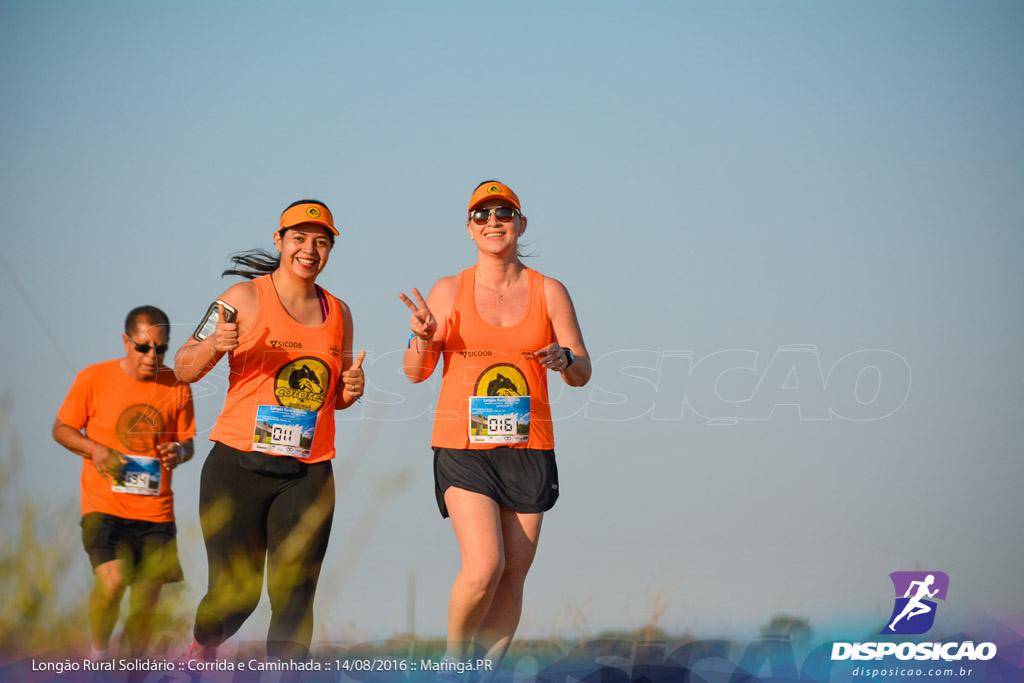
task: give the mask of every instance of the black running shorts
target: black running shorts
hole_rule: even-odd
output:
[[[183,574],[178,557],[175,522],[154,522],[126,519],[99,512],[89,512],[81,518],[83,544],[89,556],[93,568],[110,561],[119,559],[124,561],[124,574],[126,583],[149,582],[171,583],[184,580]]]
[[[503,446],[491,449],[460,449],[434,448],[435,494],[440,513],[445,518],[449,517],[443,494],[451,486],[488,496],[502,507],[518,512],[535,513],[547,511],[553,507],[559,496],[557,467],[554,450],[513,448]]]

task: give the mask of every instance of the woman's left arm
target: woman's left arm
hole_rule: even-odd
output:
[[[353,359],[353,323],[351,313],[347,305],[339,300],[341,306],[343,321],[342,373],[337,388],[335,409],[341,410],[351,406],[357,399],[363,395],[365,384],[365,376],[361,366],[365,356],[365,350],[360,351],[357,357]]]
[[[590,380],[592,369],[590,358],[584,343],[578,319],[569,293],[562,283],[554,279],[544,277],[545,294],[555,339],[555,343],[543,350],[538,355],[541,361],[551,360],[550,369],[560,372],[564,381],[571,386],[583,386]],[[566,348],[571,351],[573,360],[569,362]]]

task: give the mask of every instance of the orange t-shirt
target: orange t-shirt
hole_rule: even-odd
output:
[[[88,438],[129,457],[122,480],[114,481],[99,474],[90,460],[84,459],[81,476],[81,513],[100,512],[127,519],[157,522],[174,521],[172,482],[172,471],[160,464],[157,445],[165,442],[186,440],[195,436],[195,421],[190,385],[177,382],[172,369],[160,366],[153,381],[138,381],[121,370],[120,360],[116,359],[89,366],[78,373],[58,413],[58,419],[77,430],[84,429]]]
[[[443,354],[444,364],[442,384],[433,428],[432,446],[459,449],[486,449],[501,446],[538,449],[554,449],[554,443],[547,384],[547,370],[534,359],[533,352],[550,344],[554,339],[544,289],[544,275],[530,268],[523,271],[529,277],[529,302],[524,317],[513,326],[501,327],[485,322],[478,313],[475,302],[475,266],[459,273],[455,302],[448,321]]]
[[[258,309],[255,319],[239,336],[239,346],[230,353],[230,381],[224,407],[209,438],[239,450],[294,457],[310,464],[334,458],[335,410],[337,385],[341,375],[344,331],[341,303],[322,289],[328,313],[321,325],[308,326],[294,320],[281,305],[271,278],[268,274],[252,280],[257,287]]]

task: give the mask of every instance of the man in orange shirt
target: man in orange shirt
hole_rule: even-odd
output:
[[[84,459],[81,477],[82,539],[94,570],[95,582],[88,605],[92,634],[91,659],[110,660],[109,646],[125,587],[130,586],[130,613],[123,626],[133,654],[144,654],[151,638],[152,616],[163,584],[184,579],[178,559],[171,484],[172,470],[192,457],[195,423],[190,386],[177,382],[173,371],[161,362],[168,347],[169,319],[160,309],[142,305],[127,315],[123,340],[126,356],[87,367],[77,375],[53,425],[53,437],[58,443]]]

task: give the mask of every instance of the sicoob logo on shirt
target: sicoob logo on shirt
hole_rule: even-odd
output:
[[[320,360],[314,357],[303,357],[294,360],[282,367],[276,375],[274,392],[279,404],[288,407],[317,411],[324,405],[330,384],[330,369]]]
[[[118,418],[116,429],[119,440],[127,451],[135,453],[145,453],[154,449],[164,431],[164,419],[157,409],[147,404],[136,404],[125,409]]]
[[[521,372],[516,366],[508,364],[495,364],[486,369],[477,379],[475,396],[529,396],[529,388],[525,378]]]
[[[939,571],[898,571],[890,574],[896,596],[894,607],[887,626],[879,634],[902,634],[906,635],[923,634],[932,627],[936,614],[937,603],[927,598],[945,600],[949,584],[948,574]]]

